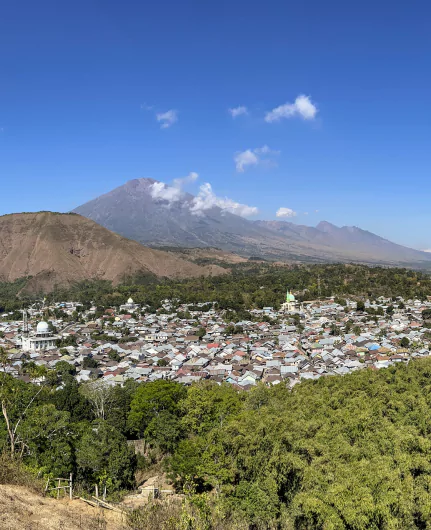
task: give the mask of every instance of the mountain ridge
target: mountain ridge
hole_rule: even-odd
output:
[[[338,227],[326,221],[322,221],[315,227],[277,220],[271,221],[249,220],[213,205],[198,215],[193,211],[194,196],[173,187],[166,186],[153,179],[134,179],[74,209],[74,212],[94,220],[112,231],[152,247],[172,246],[190,248],[215,247],[244,256],[259,256],[273,260],[322,262],[329,261],[355,262],[386,265],[413,264],[431,267],[431,254],[399,245],[357,227]],[[153,189],[156,183],[166,193],[156,194]]]
[[[291,230],[303,237],[308,241],[317,241],[322,245],[330,246],[334,251],[341,251],[355,254],[361,256],[365,259],[366,253],[375,252],[379,255],[384,254],[387,260],[403,262],[408,263],[409,261],[414,263],[422,261],[426,263],[429,259],[424,252],[397,244],[373,233],[355,226],[345,226],[339,227],[326,221],[322,221],[315,227],[306,226],[284,221],[255,221],[262,225],[266,226],[270,222],[270,230],[279,231]]]
[[[130,240],[110,231],[91,220],[76,214],[62,214],[47,212],[32,213],[12,214],[0,217],[0,280],[5,281],[13,281],[19,278],[30,277],[25,290],[30,292],[49,291],[58,286],[68,286],[75,282],[90,279],[106,279],[118,284],[126,277],[145,274],[159,277],[178,278],[227,273],[225,269],[214,264],[204,267],[171,253],[145,247],[135,241]]]

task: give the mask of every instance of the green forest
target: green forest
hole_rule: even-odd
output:
[[[40,477],[74,475],[81,491],[91,491],[95,483],[107,488],[109,498],[115,500],[136,487],[135,470],[157,469],[165,471],[177,491],[185,496],[178,510],[160,505],[134,511],[130,517],[131,528],[186,528],[190,530],[243,529],[341,530],[346,529],[431,529],[431,359],[421,359],[379,371],[365,370],[343,377],[330,377],[304,382],[290,390],[283,385],[271,387],[259,386],[248,392],[237,392],[233,387],[203,382],[187,387],[165,380],[140,384],[129,382],[123,387],[106,388],[99,380],[80,385],[73,379],[68,363],[58,363],[55,372],[45,374],[47,383],[41,386],[20,382],[0,372],[0,393],[2,408],[0,427],[2,462],[21,462],[27,472]],[[146,455],[135,455],[128,440],[145,439]]]
[[[431,294],[431,275],[426,272],[400,268],[371,267],[363,265],[341,264],[282,266],[270,263],[249,263],[232,266],[231,273],[221,276],[196,278],[185,280],[176,280],[158,279],[148,275],[132,278],[125,278],[122,284],[114,286],[109,281],[89,281],[77,283],[67,289],[57,289],[50,293],[25,294],[26,279],[21,279],[11,283],[0,283],[0,312],[18,310],[33,300],[47,295],[47,302],[62,301],[79,301],[87,305],[92,302],[99,306],[107,307],[121,305],[130,295],[138,304],[145,304],[150,312],[159,308],[162,300],[175,299],[182,303],[217,302],[221,309],[246,310],[268,306],[276,308],[283,302],[287,288],[292,289],[299,300],[312,300],[336,295],[375,299],[381,296],[424,299]]]

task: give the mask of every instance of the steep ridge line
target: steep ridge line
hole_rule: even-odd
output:
[[[201,247],[214,247],[247,257],[258,256],[272,260],[323,262],[354,262],[386,265],[431,266],[431,254],[399,245],[357,227],[338,227],[327,222],[321,222],[316,227],[306,226],[284,221],[251,221],[215,206],[209,207],[197,215],[191,207],[194,197],[187,193],[175,193],[175,199],[167,201],[154,193],[155,180],[142,178],[129,181],[123,185],[78,207],[74,211],[124,236],[153,247],[173,246],[186,248]]]
[[[150,275],[158,277],[177,278],[225,274],[227,270],[215,264],[202,266],[170,252],[148,248],[114,233],[86,218],[75,214],[59,214],[48,212],[35,213],[13,214],[0,217],[0,279],[4,281],[12,281],[19,278],[31,276],[27,288],[31,291],[43,290],[48,291],[58,286],[68,286],[75,282],[90,279],[102,279],[119,283],[127,277],[138,275]]]

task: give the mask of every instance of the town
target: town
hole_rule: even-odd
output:
[[[289,289],[279,311],[269,307],[249,310],[250,319],[229,323],[229,311],[216,309],[214,303],[182,304],[166,299],[156,313],[149,313],[130,298],[121,306],[101,309],[95,306],[85,309],[79,303],[65,302],[46,305],[42,301],[24,310],[21,320],[12,320],[12,314],[3,314],[0,323],[0,346],[7,355],[7,361],[1,369],[22,380],[42,383],[44,376],[32,379],[30,366],[42,366],[55,371],[58,363],[67,363],[78,382],[100,379],[110,385],[122,385],[129,379],[140,382],[168,379],[187,385],[205,379],[220,383],[229,383],[239,390],[246,390],[261,382],[270,385],[283,383],[291,387],[305,379],[317,379],[324,376],[348,374],[357,370],[385,368],[396,363],[406,363],[411,359],[431,355],[431,332],[423,321],[423,312],[431,308],[431,301],[405,300],[399,297],[362,301],[334,298],[299,303]]]

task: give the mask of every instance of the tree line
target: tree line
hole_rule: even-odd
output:
[[[333,264],[280,266],[267,262],[232,265],[230,274],[214,277],[204,277],[181,280],[156,279],[145,276],[141,278],[125,278],[123,283],[114,286],[111,282],[103,280],[89,280],[77,283],[68,289],[57,289],[47,295],[46,302],[79,301],[87,308],[92,304],[101,307],[120,306],[131,295],[135,302],[146,306],[146,311],[153,312],[160,308],[163,300],[168,299],[191,304],[216,302],[216,308],[241,311],[270,306],[277,308],[283,303],[287,287],[292,289],[299,300],[311,300],[333,296],[343,299],[350,297],[375,300],[379,297],[402,297],[406,299],[416,298],[424,300],[431,295],[431,277],[429,273],[401,268],[372,267],[363,265],[345,264]],[[31,302],[31,298],[24,294],[26,279],[20,279],[12,283],[0,282],[0,312],[11,311],[18,311]],[[32,298],[41,297],[45,293],[39,293]]]

